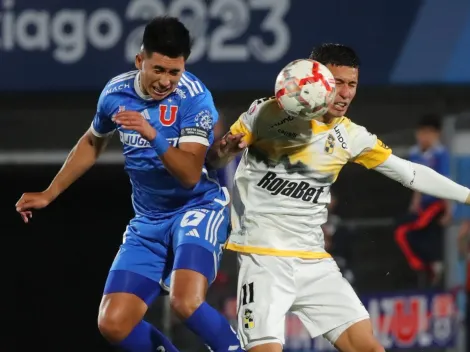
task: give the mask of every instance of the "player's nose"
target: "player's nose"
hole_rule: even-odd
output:
[[[170,81],[168,77],[167,76],[163,76],[159,79],[158,83],[161,88],[168,88],[170,85]]]

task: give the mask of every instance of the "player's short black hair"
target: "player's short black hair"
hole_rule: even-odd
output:
[[[191,40],[189,32],[185,25],[176,18],[175,17],[159,16],[150,21],[145,28],[143,37],[142,48],[147,54],[158,53],[173,58],[183,56],[185,60],[188,58],[191,52]]]
[[[423,128],[431,128],[437,131],[441,131],[442,128],[441,117],[440,115],[432,113],[428,113],[430,114],[425,114],[419,119],[417,127],[418,129]]]
[[[347,46],[340,44],[329,43],[325,43],[313,48],[309,58],[313,60],[317,61],[325,65],[330,64],[336,66],[344,66],[356,68],[359,68],[360,64],[360,60],[358,56],[353,49]]]

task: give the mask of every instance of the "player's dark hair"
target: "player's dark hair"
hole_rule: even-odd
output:
[[[313,48],[309,58],[317,61],[325,65],[329,64],[336,66],[344,66],[356,68],[360,67],[360,59],[352,48],[346,46],[341,44],[325,43]]]
[[[418,122],[417,129],[423,128],[431,128],[437,131],[441,131],[442,127],[441,119],[440,115],[431,113],[430,114],[426,114],[422,116]]]
[[[155,18],[148,23],[145,28],[143,38],[142,48],[147,54],[158,53],[173,58],[183,56],[185,60],[188,58],[191,52],[191,38],[188,30],[184,25],[184,24],[174,17],[161,16]]]

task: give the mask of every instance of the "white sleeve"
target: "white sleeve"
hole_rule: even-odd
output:
[[[411,162],[400,158],[392,154],[381,164],[373,169],[392,179],[401,183],[406,187],[419,192],[443,199],[454,200],[465,204],[470,195],[470,190],[464,186],[460,185],[426,166]]]

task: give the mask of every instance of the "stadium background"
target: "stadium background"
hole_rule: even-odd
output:
[[[359,93],[348,115],[377,134],[401,156],[414,141],[413,128],[421,113],[436,112],[445,116],[445,139],[453,154],[453,178],[470,186],[468,163],[470,120],[470,3],[466,0],[331,1],[293,0],[129,0],[62,1],[2,0],[0,4],[0,150],[2,249],[1,260],[3,269],[1,315],[4,321],[0,351],[24,351],[43,348],[49,351],[110,351],[96,328],[96,314],[108,268],[118,248],[125,225],[132,216],[129,182],[123,170],[119,142],[116,138],[97,166],[46,210],[36,214],[30,226],[23,225],[13,206],[22,192],[43,190],[57,171],[69,150],[91,122],[99,93],[109,78],[131,69],[145,21],[156,15],[168,14],[180,16],[195,36],[195,49],[187,68],[201,78],[212,91],[226,128],[255,98],[271,95],[276,73],[290,60],[307,56],[313,45],[323,42],[340,42],[354,47],[362,59]],[[446,237],[446,289],[440,293],[418,289],[416,279],[393,240],[394,218],[406,211],[410,194],[408,190],[378,174],[349,165],[343,171],[334,189],[339,201],[337,211],[352,234],[348,241],[352,254],[350,266],[355,275],[354,286],[371,312],[378,335],[387,349],[464,351],[463,336],[468,329],[462,318],[463,263],[456,253],[456,233],[460,221],[468,215],[465,208],[457,207],[454,221]],[[220,279],[210,292],[210,299],[233,320],[236,277],[235,255],[226,252]],[[188,332],[170,316],[161,300],[149,311],[149,318],[172,336],[182,351],[204,350]],[[321,339],[311,341],[294,318],[288,321],[288,348],[292,351],[323,351],[330,347]]]

